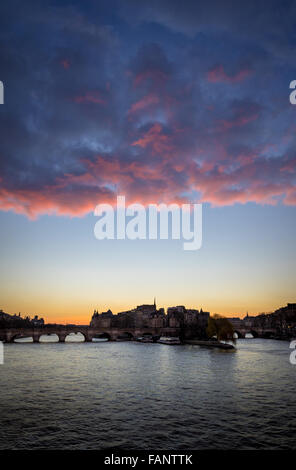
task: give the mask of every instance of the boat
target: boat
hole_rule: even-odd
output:
[[[151,336],[141,336],[136,338],[136,341],[144,343],[153,343],[154,341],[153,337]]]
[[[157,342],[163,344],[172,345],[176,345],[181,344],[179,337],[171,337],[161,336]]]

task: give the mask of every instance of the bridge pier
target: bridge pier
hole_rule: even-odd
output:
[[[39,343],[40,335],[37,333],[33,333],[32,338],[33,336],[33,343]]]
[[[13,337],[12,333],[7,331],[5,334],[5,341],[6,343],[10,343],[13,342]]]
[[[87,332],[83,333],[85,332],[82,332],[83,336],[84,336],[85,342],[92,342],[93,336],[91,333]]]

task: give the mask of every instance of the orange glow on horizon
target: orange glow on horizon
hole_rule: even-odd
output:
[[[120,312],[130,310],[141,304],[148,303],[153,303],[152,300],[145,302],[145,298],[143,302],[117,303],[110,303],[110,305],[102,305],[100,308],[96,305],[85,305],[84,308],[68,305],[68,308],[63,307],[63,312],[58,313],[56,309],[50,308],[47,309],[42,312],[38,308],[31,310],[22,311],[22,309],[13,308],[10,302],[2,306],[2,310],[6,313],[13,314],[17,314],[20,312],[22,317],[29,316],[32,318],[36,315],[40,318],[44,319],[45,323],[70,324],[85,325],[89,325],[94,310],[98,310],[100,313],[108,310],[109,308],[115,315]],[[286,302],[280,302],[268,309],[264,309],[251,311],[251,310],[246,311],[229,308],[217,308],[217,305],[210,305],[207,307],[206,305],[198,306],[191,303],[173,302],[167,304],[157,303],[157,308],[164,308],[166,313],[168,307],[183,305],[188,309],[196,309],[205,311],[209,311],[212,315],[217,313],[220,315],[227,317],[235,317],[244,318],[248,313],[251,317],[263,313],[270,313],[277,309],[278,307],[286,304]]]

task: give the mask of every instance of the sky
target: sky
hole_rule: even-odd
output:
[[[289,102],[289,83],[295,79],[296,3],[289,1],[252,1],[245,5],[232,1],[88,1],[10,1],[0,2],[0,79],[4,85],[4,104],[0,106],[0,308],[9,313],[37,314],[49,321],[87,324],[94,309],[118,312],[143,303],[152,303],[155,296],[159,307],[183,305],[229,316],[241,316],[271,311],[289,302],[295,302],[296,168],[295,143],[296,107]],[[94,207],[100,203],[116,204],[116,195],[124,195],[128,203],[203,203],[203,243],[200,250],[185,252],[178,240],[97,240],[94,235]]]

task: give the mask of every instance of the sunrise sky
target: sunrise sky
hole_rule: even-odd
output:
[[[296,107],[289,103],[289,83],[296,78],[295,55],[296,3],[286,1],[252,1],[243,5],[239,2],[153,1],[62,1],[26,2],[14,0],[0,3],[0,80],[4,83],[5,103],[0,106],[0,261],[0,308],[9,313],[37,314],[52,322],[88,323],[94,308],[102,311],[110,308],[114,313],[144,303],[152,303],[155,295],[159,307],[183,305],[232,316],[271,311],[288,302],[295,302],[296,176],[295,138]],[[181,241],[164,240],[152,241],[109,240],[99,241],[94,237],[94,208],[99,203],[116,203],[117,194],[125,195],[128,203],[203,202],[203,244],[201,250],[184,252]]]

